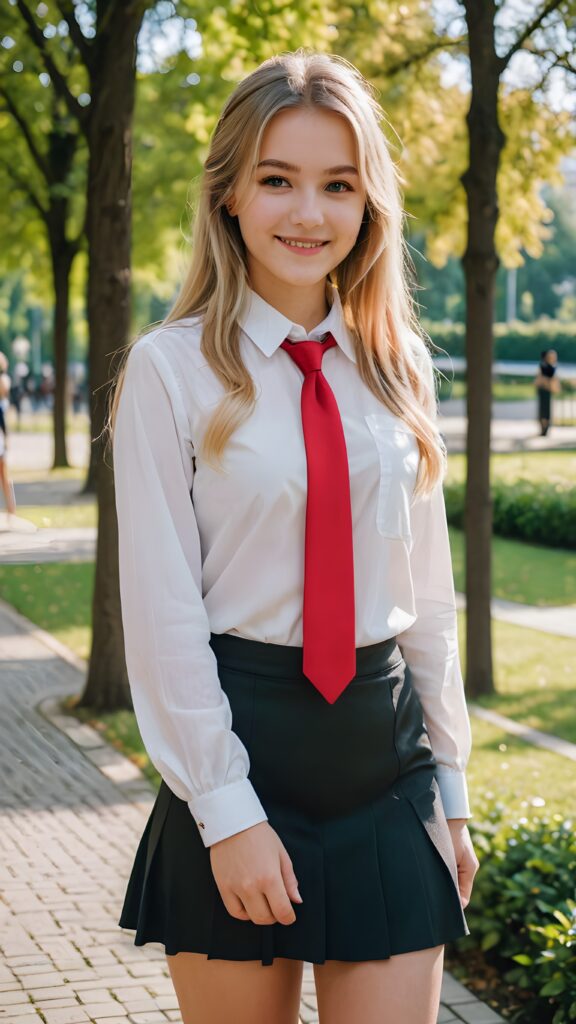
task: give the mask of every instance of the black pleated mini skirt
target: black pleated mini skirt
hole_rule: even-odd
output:
[[[210,856],[187,805],[162,783],[137,850],[119,921],[120,927],[135,930],[135,945],[162,943],[168,956],[183,951],[203,953],[210,959],[257,960],[269,966],[277,956],[321,964],[327,960],[365,961],[436,946],[469,934],[458,890],[457,865],[437,781],[437,769],[419,700],[395,637],[357,650],[357,674],[334,704],[329,704],[302,673],[302,648],[258,642],[232,634],[212,634],[210,642],[216,656],[221,684],[231,704],[232,727],[246,747],[250,760],[249,778],[292,861],[303,904],[292,904],[297,918],[292,924],[261,925],[231,917],[224,904],[212,875]]]

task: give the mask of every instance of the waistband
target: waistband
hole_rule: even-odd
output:
[[[258,674],[277,676],[302,676],[303,650],[302,646],[290,646],[263,642],[228,633],[220,634],[210,633],[210,644],[220,665]],[[375,644],[356,648],[356,678],[389,669],[402,661],[402,655],[395,636]]]

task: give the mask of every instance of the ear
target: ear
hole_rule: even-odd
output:
[[[226,204],[226,208],[228,212],[231,216],[236,216],[236,210],[235,199],[233,196]]]

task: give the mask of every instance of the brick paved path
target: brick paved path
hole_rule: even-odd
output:
[[[57,643],[49,647],[25,619],[0,602],[0,887],[0,1020],[7,1024],[153,1024],[181,1020],[162,945],[133,946],[133,932],[124,932],[116,925],[131,862],[153,800],[153,793],[133,764],[104,743],[96,731],[58,714],[57,698],[82,689],[83,676],[76,659],[59,657]],[[464,1021],[473,1024],[495,1024],[502,1019],[445,972],[439,1024]],[[317,1022],[312,967],[306,964],[301,1007],[302,1024]]]

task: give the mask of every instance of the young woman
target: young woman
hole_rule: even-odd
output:
[[[433,366],[413,312],[404,273],[403,215],[397,174],[380,127],[382,114],[369,83],[344,59],[302,50],[270,58],[236,87],[220,115],[205,163],[189,274],[166,322],[131,346],[112,409],[122,608],[129,678],[142,739],[163,781],[137,852],[119,924],[136,931],[135,944],[163,943],[185,1024],[297,1024],[303,962],[313,962],[321,1024],[434,1023],[437,1018],[445,943],[469,933],[464,914],[478,862],[466,827],[470,812],[464,775],[472,741],[459,662],[453,580],[442,486],[445,451],[438,431]]]

